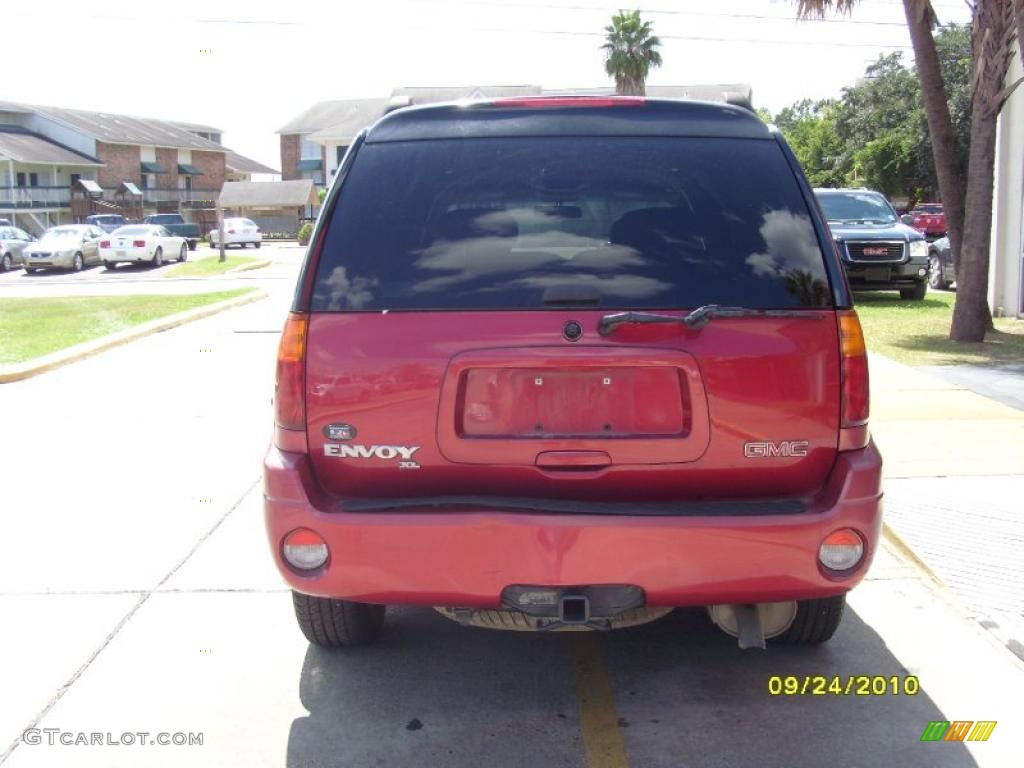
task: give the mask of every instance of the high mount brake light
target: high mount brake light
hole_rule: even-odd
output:
[[[527,108],[553,108],[576,107],[591,108],[641,106],[646,103],[646,99],[642,97],[587,97],[541,97],[503,98],[492,100],[489,104],[496,107]]]

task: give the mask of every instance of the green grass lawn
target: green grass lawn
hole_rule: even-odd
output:
[[[91,297],[29,298],[0,298],[0,365],[23,362],[86,341],[110,334],[154,319],[238,296],[255,289],[246,288],[215,293],[180,295],[151,295]]]
[[[930,290],[923,301],[902,301],[895,293],[855,293],[855,306],[860,317],[869,351],[880,353],[910,365],[932,365],[970,363],[1024,362],[1024,321],[1012,319],[995,319],[995,331],[989,332],[984,342],[976,344],[951,342],[948,338],[955,293]]]
[[[216,254],[209,256],[205,256],[201,258],[172,266],[163,273],[163,277],[184,277],[207,276],[222,274],[228,270],[257,262],[265,259],[249,256],[232,255],[228,254],[224,262],[219,262]]]

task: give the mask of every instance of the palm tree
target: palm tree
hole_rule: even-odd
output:
[[[650,68],[660,66],[663,60],[658,50],[661,44],[657,36],[652,35],[652,24],[641,19],[639,10],[633,11],[621,11],[613,17],[611,25],[605,27],[606,41],[601,47],[605,52],[605,66],[607,74],[615,79],[616,93],[620,95],[645,95],[645,82]]]
[[[992,325],[988,297],[989,252],[993,198],[996,134],[998,116],[1012,89],[1005,88],[1005,83],[1016,33],[1013,0],[975,0],[972,10],[972,40],[973,62],[972,117],[964,227],[959,270],[957,274],[957,294],[950,333],[951,341],[981,342]]]

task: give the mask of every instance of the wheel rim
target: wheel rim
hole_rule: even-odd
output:
[[[81,271],[83,264],[81,255],[76,254],[74,258],[73,265],[73,271]]]
[[[938,288],[941,282],[940,273],[941,268],[938,257],[933,255],[929,260],[929,285],[933,288]]]
[[[187,247],[183,243],[180,250],[180,261],[185,261],[187,257]]]
[[[2,267],[3,271],[9,270],[11,266],[11,259],[9,255],[4,255],[2,261]]]
[[[158,248],[155,254],[154,259],[154,264],[158,267],[162,265],[162,250]]]

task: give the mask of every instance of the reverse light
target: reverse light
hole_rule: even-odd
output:
[[[281,337],[278,350],[274,404],[275,408],[275,444],[283,450],[305,452],[305,355],[309,319],[307,315],[293,312],[288,315]]]
[[[848,528],[835,530],[825,538],[819,548],[818,560],[828,570],[840,572],[848,571],[859,564],[864,554],[864,542],[857,532]]]
[[[329,554],[326,542],[315,532],[306,528],[298,528],[285,535],[282,546],[282,555],[286,562],[297,570],[310,571],[322,567],[326,562]]]
[[[854,310],[842,310],[838,314],[841,362],[841,428],[847,429],[864,427],[868,423],[869,413],[869,382],[867,353],[859,318]],[[843,447],[849,448],[860,448],[867,444],[867,429],[861,437],[852,444]]]

